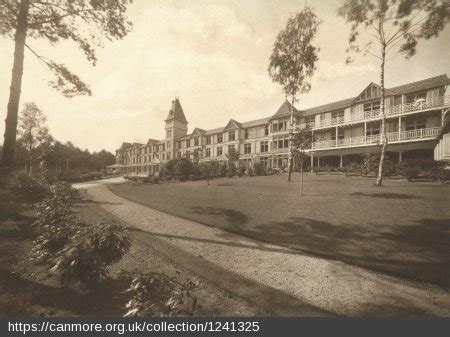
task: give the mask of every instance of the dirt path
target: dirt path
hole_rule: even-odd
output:
[[[261,297],[269,297],[278,298],[282,294],[299,300],[304,306],[298,306],[298,310],[304,310],[305,315],[317,315],[324,314],[318,308],[341,315],[359,316],[376,315],[427,315],[450,316],[450,292],[428,284],[409,281],[338,262],[303,255],[290,249],[263,243],[161,212],[138,204],[117,196],[108,189],[105,183],[117,183],[122,181],[116,178],[108,181],[76,185],[76,187],[87,189],[88,196],[104,209],[128,224],[163,242],[169,255],[171,250],[166,247],[176,247],[172,258],[181,260],[192,269],[197,269],[210,279],[237,290],[244,290],[244,295],[249,292],[253,296],[260,296],[258,291],[251,292],[251,283],[261,286]],[[218,272],[221,270],[230,271],[230,275],[239,275],[241,279],[228,277],[226,272]],[[238,280],[247,280],[249,284]]]

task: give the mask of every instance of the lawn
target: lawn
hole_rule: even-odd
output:
[[[147,184],[128,183],[108,186],[114,193],[153,208],[260,240],[294,248],[307,254],[341,261],[389,274],[432,283],[448,288],[450,284],[450,213],[448,207],[450,203],[450,186],[431,183],[412,183],[401,180],[387,180],[382,188],[374,186],[374,179],[367,178],[306,174],[304,196],[299,196],[299,175],[294,174],[292,183],[287,183],[285,175],[245,178],[224,178],[213,180],[209,186],[203,181],[177,183]]]

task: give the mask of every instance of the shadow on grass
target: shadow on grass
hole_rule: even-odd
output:
[[[248,217],[242,212],[230,209],[210,207],[191,207],[191,209],[194,214],[211,216],[220,217],[224,218],[228,223],[239,226],[248,223]]]
[[[428,219],[422,219],[413,225],[396,227],[394,231],[380,231],[380,228],[370,229],[370,224],[365,226],[337,225],[322,221],[298,217],[292,217],[285,221],[268,223],[256,226],[252,229],[246,229],[243,234],[268,242],[272,242],[300,250],[307,253],[389,274],[450,287],[450,257],[448,253],[448,244],[450,240],[450,233],[448,229],[449,219],[434,220]]]
[[[420,197],[415,196],[407,194],[387,193],[369,193],[355,192],[350,194],[353,196],[363,196],[376,198],[393,199],[420,199]]]
[[[87,204],[108,205],[122,205],[122,203],[105,201],[95,201],[91,199],[87,198],[80,198],[76,200],[75,207],[86,207]]]

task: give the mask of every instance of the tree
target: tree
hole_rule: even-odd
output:
[[[49,149],[49,147],[53,140],[49,133],[48,127],[46,125],[46,118],[42,111],[38,107],[35,103],[26,103],[20,117],[19,122],[18,133],[19,135],[18,144],[23,147],[25,154],[25,158],[28,174],[31,175],[33,167],[37,160],[42,160]]]
[[[289,18],[286,27],[277,36],[272,53],[270,57],[268,71],[273,81],[281,85],[286,96],[291,98],[290,125],[290,137],[289,168],[288,181],[290,181],[293,164],[293,149],[292,145],[294,122],[294,105],[298,100],[297,95],[309,92],[311,86],[308,80],[314,73],[318,59],[318,53],[319,49],[312,45],[312,43],[321,22],[310,7],[305,7],[302,11]]]
[[[294,155],[300,165],[301,177],[300,197],[303,195],[303,187],[304,183],[303,178],[303,166],[304,162],[308,156],[306,154],[306,150],[310,149],[313,141],[313,136],[311,130],[308,128],[299,128],[293,133],[292,144]]]
[[[236,173],[236,167],[235,162],[237,162],[238,161],[240,157],[240,153],[234,148],[236,147],[230,147],[226,156],[228,160],[228,175],[229,177],[233,177]]]
[[[68,97],[91,94],[90,87],[65,66],[41,55],[32,48],[27,40],[46,39],[53,45],[63,40],[70,40],[77,44],[84,53],[87,59],[92,65],[96,64],[95,46],[101,46],[103,39],[113,40],[122,38],[129,32],[131,25],[126,16],[127,6],[132,0],[93,0],[89,1],[81,0],[2,0],[0,4],[0,35],[15,40],[14,59],[7,112],[2,158],[2,169],[6,174],[13,169],[16,140],[18,113],[21,91],[25,47],[45,65],[55,76],[55,80],[48,82],[52,87],[62,92],[64,96]]]
[[[380,60],[380,80],[381,92],[380,113],[382,118],[381,129],[381,137],[382,141],[381,154],[378,168],[377,185],[381,187],[383,179],[383,164],[385,159],[388,142],[386,131],[385,98],[385,64],[399,54],[403,54],[407,58],[412,57],[416,52],[417,45],[419,40],[437,37],[449,20],[450,12],[450,3],[446,0],[345,0],[343,5],[338,10],[338,15],[344,17],[347,23],[351,24],[348,52],[360,52],[371,55]],[[371,47],[378,47],[378,52],[372,52]],[[353,60],[348,56],[347,63]],[[395,54],[388,58],[391,53]]]

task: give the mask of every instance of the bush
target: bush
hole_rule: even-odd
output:
[[[251,177],[254,175],[252,167],[249,167],[247,171],[248,172],[248,176]]]
[[[43,199],[50,194],[49,187],[43,180],[35,177],[31,177],[25,174],[19,174],[13,183],[13,190],[22,198],[28,201],[35,202],[39,201]]]
[[[34,258],[38,260],[48,260],[51,256],[64,247],[76,230],[78,225],[76,220],[71,211],[73,204],[73,198],[77,195],[77,191],[72,188],[70,184],[63,182],[59,182],[49,187],[49,195],[40,203],[35,206],[37,219],[33,224],[37,229],[39,234],[35,242],[35,246],[32,251]]]
[[[120,260],[130,247],[130,240],[124,233],[123,227],[116,224],[111,224],[100,223],[93,225],[80,227],[73,236],[68,244],[59,252],[54,260],[54,265],[50,271],[60,273],[60,281],[61,285],[66,285],[78,282],[85,286],[91,287],[97,285],[100,280],[107,276],[107,267],[112,264]]]
[[[202,179],[202,174],[201,169],[199,164],[193,164],[192,167],[191,179],[195,181],[195,180],[199,180]]]
[[[227,175],[228,169],[226,164],[224,163],[223,163],[220,169],[220,176],[222,177],[226,177]]]
[[[132,297],[126,306],[128,310],[124,317],[169,316],[193,316],[198,309],[198,298],[192,293],[197,286],[191,281],[185,282],[181,282],[171,277],[158,273],[146,273],[138,276],[133,279],[127,292],[131,293]]]
[[[177,158],[177,162],[175,166],[175,176],[178,180],[183,181],[184,181],[190,178],[192,174],[193,170],[193,165],[191,161],[187,158],[183,157],[179,158]]]
[[[378,152],[373,152],[365,155],[363,159],[363,171],[364,175],[378,175],[379,164],[381,156],[381,151],[376,151]],[[383,176],[388,176],[393,174],[395,165],[386,153],[383,165]]]
[[[256,163],[254,166],[254,171],[255,175],[259,176],[266,175],[266,171],[264,165],[261,163]]]
[[[230,178],[236,176],[237,170],[237,169],[235,164],[231,162],[229,165],[228,172],[228,177]]]
[[[238,171],[238,176],[240,177],[244,175],[246,171],[247,170],[245,166],[241,166]]]
[[[405,177],[406,177],[408,181],[412,181],[414,179],[418,178],[418,177],[421,172],[420,168],[418,167],[410,166],[406,168],[405,173]]]

